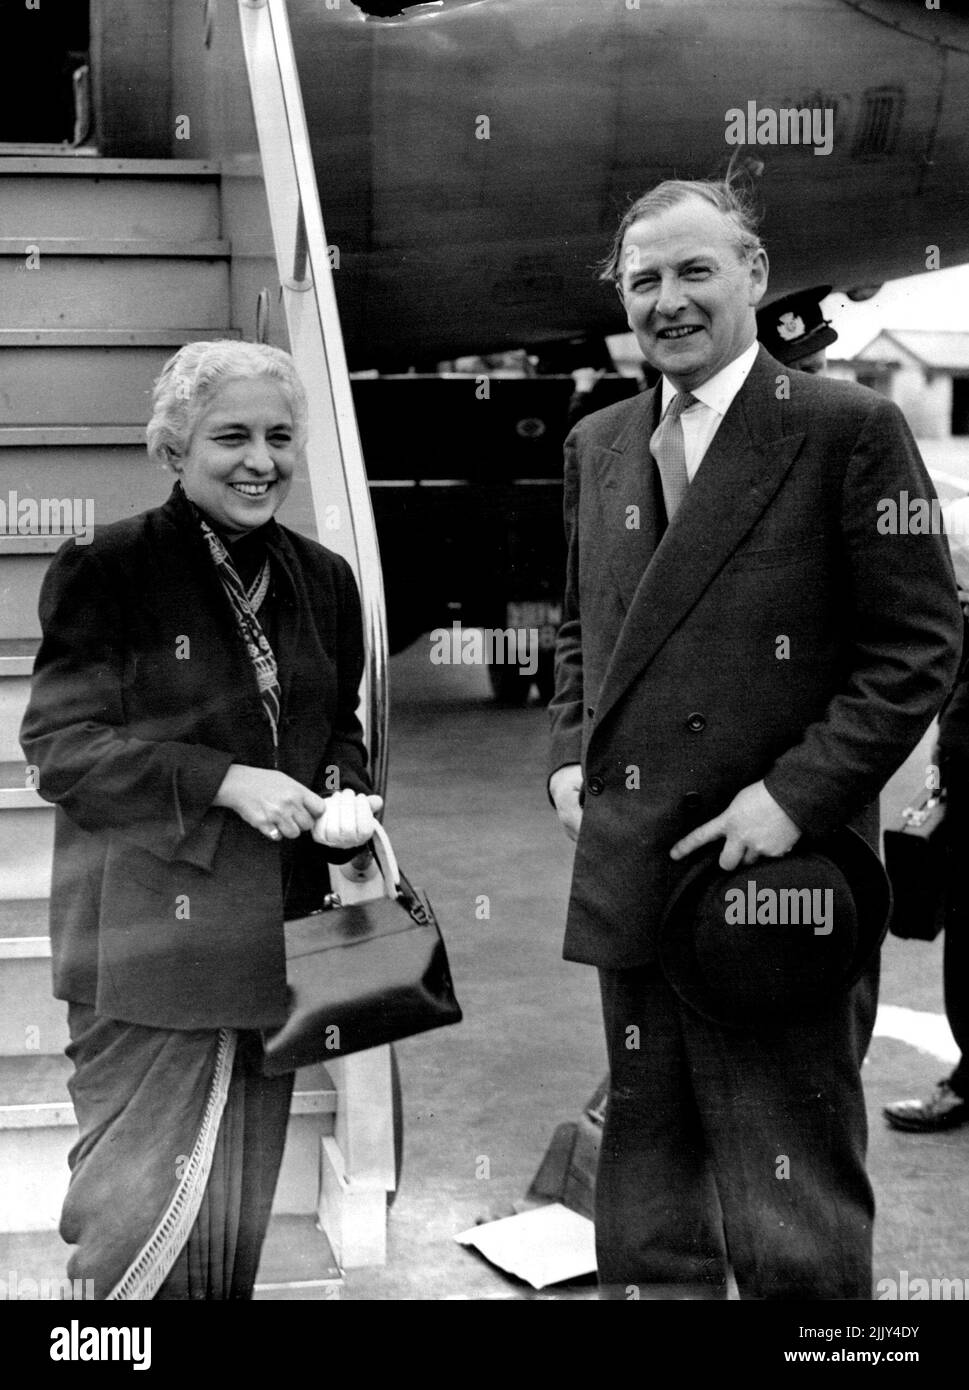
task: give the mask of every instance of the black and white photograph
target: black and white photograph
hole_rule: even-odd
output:
[[[349,1302],[640,1302],[639,1332],[751,1352],[751,1329],[774,1330],[758,1365],[929,1363],[969,1295],[969,645],[969,29],[969,6],[940,0],[0,0],[0,38],[9,76],[0,109],[0,1304],[41,1305],[36,1334],[5,1325],[40,1364],[118,1362],[134,1371],[176,1367],[185,1353],[170,1314],[90,1305],[147,1301],[330,1302],[324,1336]]]

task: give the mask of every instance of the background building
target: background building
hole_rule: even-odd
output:
[[[898,404],[917,438],[927,440],[941,440],[969,435],[969,332],[892,329],[883,330],[850,359],[829,360],[829,374],[852,378],[864,385],[879,391]]]

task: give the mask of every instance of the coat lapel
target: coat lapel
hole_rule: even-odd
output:
[[[611,446],[599,446],[596,467],[602,516],[602,535],[611,539],[606,549],[624,615],[628,611],[644,574],[664,532],[666,521],[657,472],[648,446],[655,426],[660,390],[656,389],[640,398],[642,405]]]
[[[598,699],[596,725],[600,724],[633,680],[639,676],[706,591],[773,498],[802,446],[804,436],[785,415],[774,394],[775,375],[785,370],[762,350],[740,392],[731,404],[672,524],[667,528],[639,579],[625,622],[620,633]]]

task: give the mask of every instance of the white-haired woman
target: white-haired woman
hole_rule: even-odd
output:
[[[27,760],[39,769],[39,793],[57,806],[50,924],[55,995],[69,1002],[73,1095],[80,1131],[61,1223],[73,1278],[93,1279],[97,1298],[249,1298],[282,1156],[293,1079],[262,1077],[260,1031],[280,1024],[287,1010],[282,922],[318,907],[328,887],[327,862],[350,859],[369,840],[379,800],[370,793],[361,729],[355,714],[363,657],[360,603],[345,560],[274,521],[305,448],[306,398],[289,355],[266,345],[221,341],[189,344],[168,361],[155,386],[148,452],[177,475],[165,505],[103,528],[90,546],[65,545],[48,570],[39,604],[43,634],[21,737]]]

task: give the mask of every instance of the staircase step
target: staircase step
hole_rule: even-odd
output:
[[[68,1178],[67,1157],[77,1133],[72,1106],[66,1084],[73,1068],[64,1056],[26,1056],[0,1057],[0,1231],[34,1231],[56,1229]]]
[[[0,639],[40,637],[38,601],[41,584],[52,554],[58,548],[57,541],[64,542],[60,537],[3,536],[0,539]],[[17,543],[46,542],[46,549],[31,550],[18,547]]]
[[[38,269],[28,270],[20,257],[0,257],[0,292],[6,326],[12,329],[103,327],[115,328],[158,327],[181,321],[212,329],[230,321],[228,263],[223,254],[215,258],[192,254],[186,257],[167,255],[93,255],[43,254]]]
[[[76,1298],[81,1301],[85,1296],[85,1288],[80,1280],[75,1288],[66,1283],[66,1265],[71,1249],[61,1238],[56,1229],[37,1231],[0,1231],[0,1278],[7,1281],[7,1299],[30,1298],[29,1292],[16,1292],[11,1287],[11,1274],[16,1278],[17,1290],[30,1289],[29,1280],[37,1287],[37,1297],[45,1301]]]
[[[36,158],[40,157],[59,156],[67,159],[81,157],[97,157],[100,149],[94,144],[86,141],[83,145],[67,147],[60,142],[42,141],[4,141],[2,145],[3,158],[26,157]],[[32,0],[30,2],[39,6],[40,0]]]
[[[16,447],[36,448],[41,447],[71,447],[116,446],[138,444],[144,446],[145,436],[145,425],[57,426],[8,426],[0,426],[0,450]],[[5,458],[0,452],[0,466]]]
[[[29,698],[30,681],[37,644],[36,640],[0,641],[0,763],[24,763],[19,741],[19,730]],[[2,925],[2,904],[0,904],[0,936],[4,935]]]
[[[53,555],[64,543],[66,536],[74,533],[58,534],[44,533],[18,533],[0,532],[0,558],[28,555]]]
[[[330,1245],[313,1216],[273,1216],[270,1221],[257,1275],[254,1300],[309,1300],[338,1298],[343,1281]],[[9,1281],[11,1272],[15,1272],[19,1288],[23,1289],[26,1281],[33,1281],[41,1298],[83,1298],[83,1285],[76,1290],[64,1284],[66,1263],[71,1249],[54,1230],[24,1232],[0,1232],[0,1278]],[[19,1296],[8,1286],[7,1297],[11,1300]]]
[[[0,237],[0,256],[25,259],[33,253],[38,253],[41,262],[50,257],[84,258],[89,257],[132,258],[138,257],[227,258],[230,252],[229,243],[222,239],[192,241],[151,238],[94,238],[38,236],[34,238],[19,236],[15,237]]]
[[[27,499],[67,500],[68,493],[76,494],[80,505],[77,513],[81,518],[93,516],[96,526],[129,517],[165,502],[174,481],[172,473],[147,458],[143,428],[136,445],[77,445],[72,448],[48,445],[0,447],[0,508],[6,507],[8,520],[12,515],[16,526],[20,501]]]
[[[0,949],[4,940],[10,938],[38,938],[48,935],[49,902],[45,899],[2,899],[0,903]]]
[[[38,1126],[71,1127],[75,1124],[73,1108],[67,1088],[67,1081],[72,1071],[72,1063],[63,1055],[36,1055],[0,1058],[0,1129],[24,1129]],[[68,1005],[62,1004],[65,1013]]]
[[[52,996],[51,945],[49,936],[0,937],[0,1059],[60,1055],[68,1044],[67,1005]]]
[[[53,846],[54,810],[33,791],[21,790],[0,790],[0,900],[47,899],[50,893],[51,869]]]
[[[21,935],[0,937],[0,962],[24,960],[51,960],[51,943],[48,935],[34,936]],[[0,971],[0,979],[4,972]]]
[[[102,328],[46,329],[0,329],[0,348],[13,347],[136,347],[167,346],[176,348],[192,341],[208,341],[223,337],[236,340],[241,339],[241,332],[234,328],[199,328],[167,326],[158,328],[149,327],[121,329]]]
[[[9,174],[8,161],[0,160],[0,237],[149,237],[176,240],[210,240],[219,238],[221,227],[218,180],[211,176],[206,178],[109,175],[64,181],[58,172],[36,173],[29,177]]]
[[[26,777],[26,765],[21,752],[12,759],[0,762],[0,790],[12,789],[21,790],[25,789],[28,785]]]
[[[0,342],[0,424],[42,425],[47,424],[143,424],[149,417],[152,385],[171,354],[170,346],[20,346],[5,350]]]
[[[66,1084],[72,1065],[64,1056],[0,1057],[0,1232],[49,1230],[56,1227],[68,1178],[67,1156],[78,1132]],[[298,1072],[284,1155],[273,1211],[282,1215],[312,1217],[318,1204],[321,1136],[332,1133],[336,1098],[323,1067]],[[320,1090],[321,1079],[327,1080],[328,1090]]]
[[[29,699],[30,677],[26,674],[11,676],[4,671],[3,663],[0,661],[0,761],[12,762],[22,757],[19,742],[19,728]]]
[[[20,156],[0,159],[0,175],[41,175],[103,177],[111,176],[191,179],[214,179],[219,177],[221,167],[218,161],[178,159],[87,157],[72,157],[68,155],[55,157],[33,156]]]
[[[17,767],[14,780],[6,786],[0,786],[0,810],[24,810],[33,812],[49,810],[50,807],[27,782],[27,766],[22,762]],[[4,766],[13,766],[11,763]]]
[[[0,1057],[0,1128],[28,1128],[36,1123],[62,1126],[74,1124],[73,1108],[65,1085],[73,1065],[62,1054],[48,1055],[33,1051],[14,1057]],[[323,1063],[297,1071],[291,1109],[293,1115],[303,1117],[332,1117],[336,1110],[336,1091]],[[66,1016],[67,1003],[56,1001]]]
[[[31,674],[36,653],[39,646],[39,638],[8,638],[0,640],[0,679]]]
[[[313,1215],[294,1216],[274,1215],[270,1222],[257,1274],[254,1300],[317,1300],[338,1298],[343,1280],[330,1244]]]

